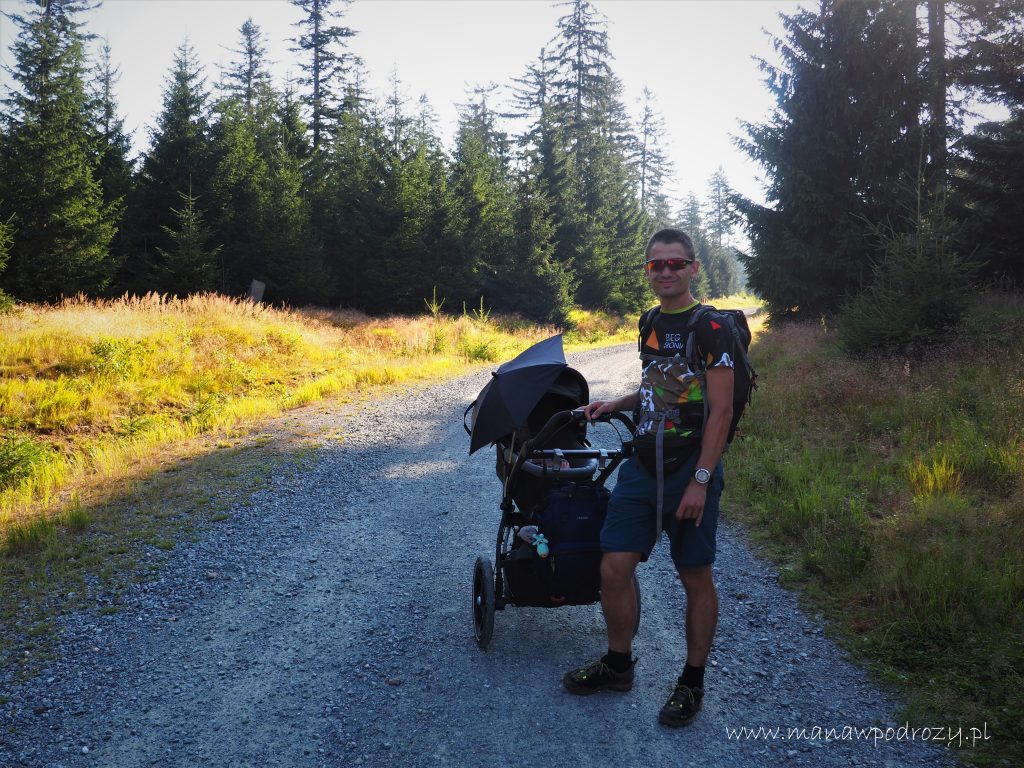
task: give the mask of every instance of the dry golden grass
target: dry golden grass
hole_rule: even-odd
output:
[[[532,343],[557,332],[552,328],[469,315],[371,318],[355,311],[289,310],[209,294],[180,299],[151,295],[98,302],[77,297],[53,306],[23,306],[0,318],[0,533],[10,526],[66,504],[71,493],[132,476],[151,456],[198,435],[236,432],[282,411],[311,402],[399,382],[455,375],[476,364],[508,359]],[[605,341],[622,326],[621,320],[582,313],[578,317],[586,331],[567,334],[569,349]]]

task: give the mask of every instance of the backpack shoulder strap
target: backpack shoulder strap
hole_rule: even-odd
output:
[[[701,318],[709,312],[713,312],[717,311],[715,307],[711,305],[699,305],[695,310],[686,327],[686,335],[685,358],[693,370],[697,370],[698,361],[696,359],[696,328]]]
[[[638,324],[639,333],[638,338],[638,352],[642,353],[643,346],[646,339],[649,335],[653,327],[655,319],[660,312],[660,306],[655,306],[650,309],[641,315]]]

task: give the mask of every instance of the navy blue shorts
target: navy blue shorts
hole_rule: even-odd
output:
[[[661,528],[655,531],[657,478],[643,467],[635,455],[620,466],[616,484],[612,492],[604,525],[601,532],[601,550],[608,552],[634,552],[642,554],[642,562],[647,560],[663,529],[669,536],[672,559],[677,569],[710,565],[715,559],[720,496],[724,488],[724,470],[721,462],[716,466],[709,484],[703,517],[699,527],[693,519],[679,521],[675,515],[685,489],[692,478],[697,458],[696,453],[689,461],[676,471],[664,477],[664,499]]]

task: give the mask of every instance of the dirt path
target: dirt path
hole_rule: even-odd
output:
[[[853,666],[777,582],[773,569],[755,558],[728,520],[729,490],[725,494],[716,576],[723,606],[704,712],[692,727],[677,732],[657,726],[656,715],[683,660],[682,596],[663,545],[640,574],[645,609],[637,642],[638,684],[632,693],[576,698],[561,691],[562,672],[602,654],[605,640],[598,606],[507,610],[496,615],[494,642],[486,653],[475,647],[470,620],[471,575],[475,557],[493,552],[500,494],[489,449],[469,458],[460,415],[489,376],[487,372],[384,399],[346,414],[305,411],[312,434],[344,433],[344,441],[324,437],[314,454],[252,496],[240,499],[232,517],[193,544],[181,545],[161,564],[157,578],[136,588],[119,614],[79,613],[62,618],[61,659],[24,686],[3,685],[9,701],[0,708],[0,766],[534,766],[901,766],[932,766],[950,761],[947,754],[919,742],[842,739],[730,739],[727,729],[769,727],[885,728],[894,706]],[[636,383],[635,352],[626,346],[578,355],[572,361],[590,381],[593,396],[620,394]]]

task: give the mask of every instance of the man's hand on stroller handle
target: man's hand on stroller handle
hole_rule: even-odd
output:
[[[591,402],[582,409],[583,416],[589,421],[593,421],[602,415],[616,411],[631,411],[634,407],[636,403],[638,393],[634,392],[627,395],[611,400],[596,400]]]
[[[612,401],[602,401],[594,401],[585,406],[581,410],[584,418],[588,421],[594,421],[600,416],[611,411],[615,410]]]

